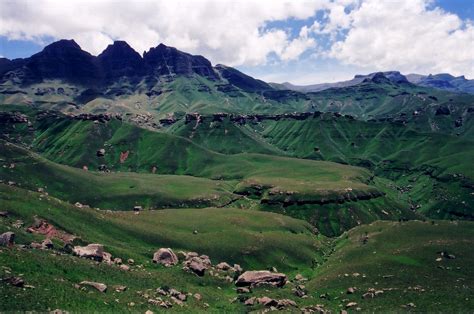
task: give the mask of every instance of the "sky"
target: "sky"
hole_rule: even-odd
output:
[[[449,73],[474,79],[474,0],[233,0],[229,1],[217,0],[139,0],[133,1],[114,0],[0,0],[0,55],[9,59],[27,57],[42,50],[45,45],[60,39],[73,39],[85,50],[96,56],[115,40],[126,40],[139,54],[162,43],[190,53],[203,55],[213,63],[232,66],[252,76],[271,82],[289,82],[300,85],[347,80],[358,74],[365,74],[377,71],[397,70],[405,74],[414,73],[422,74]]]

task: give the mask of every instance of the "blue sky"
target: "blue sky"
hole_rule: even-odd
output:
[[[386,70],[399,70],[403,73],[419,73],[424,74],[445,72],[474,78],[474,1],[466,0],[240,0],[229,2],[214,0],[200,0],[194,1],[178,0],[168,4],[163,1],[143,0],[134,5],[118,0],[65,0],[2,0],[0,4],[0,55],[11,59],[27,57],[41,50],[46,45],[60,38],[73,38],[87,51],[96,55],[114,40],[124,39],[140,53],[161,42],[191,53],[204,55],[214,63],[221,63],[233,66],[251,75],[268,81],[281,82],[287,81],[297,84],[305,84],[340,81],[352,78],[355,74]]]

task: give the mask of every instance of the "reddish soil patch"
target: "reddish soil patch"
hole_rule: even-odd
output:
[[[28,228],[27,229],[28,232],[32,233],[45,235],[47,239],[56,238],[60,240],[61,240],[65,243],[69,243],[73,241],[76,237],[64,231],[60,230],[59,230],[44,220],[37,220],[33,225]]]
[[[121,152],[120,155],[120,163],[124,163],[128,157],[129,155],[129,151],[123,151],[125,152]]]

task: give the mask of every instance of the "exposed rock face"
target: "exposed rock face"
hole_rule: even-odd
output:
[[[264,90],[270,90],[273,88],[266,83],[260,80],[255,79],[233,68],[218,64],[215,67],[222,77],[226,79],[231,84],[240,88],[245,91],[252,92]]]
[[[0,246],[10,246],[14,245],[15,235],[15,233],[11,232],[6,232],[0,235]]]
[[[215,80],[218,78],[210,62],[205,58],[201,56],[194,56],[180,51],[175,48],[161,44],[156,47],[151,49],[143,54],[143,59],[149,71],[154,74],[163,75],[188,75],[196,74],[209,78],[207,79]]]
[[[124,41],[116,41],[107,47],[97,58],[99,62],[106,79],[114,79],[126,76],[127,77],[133,77],[143,75],[145,70],[143,61],[140,55]]]
[[[156,253],[155,251],[153,258],[153,262],[156,263],[161,264],[168,267],[169,266],[175,265],[178,263],[178,259],[175,253],[169,248],[160,248]]]
[[[87,286],[92,287],[99,291],[103,293],[106,292],[107,288],[107,285],[103,284],[103,283],[87,281],[83,281],[79,284],[82,286]]]
[[[98,81],[99,71],[94,61],[94,57],[87,52],[82,50],[78,44],[73,40],[60,40],[47,46],[40,52],[27,59],[23,69],[28,74],[28,78],[34,82],[44,79],[49,79],[62,78],[68,81],[81,84],[90,84]]]
[[[73,248],[73,253],[79,256],[80,257],[90,258],[98,261],[102,261],[104,258],[104,253],[103,245],[99,244],[90,244],[86,246],[77,246]]]
[[[282,287],[286,284],[287,278],[285,274],[279,273],[273,273],[269,271],[247,271],[240,275],[235,283],[238,286],[257,286],[266,284],[278,287]]]

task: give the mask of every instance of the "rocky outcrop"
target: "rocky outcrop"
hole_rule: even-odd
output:
[[[281,287],[285,285],[287,280],[287,276],[282,273],[273,273],[269,271],[247,271],[240,275],[235,282],[236,286],[252,286],[269,285],[277,287]]]
[[[0,235],[0,246],[13,246],[14,244],[15,237],[15,233],[11,232],[6,232]]]
[[[159,250],[155,252],[153,258],[153,262],[156,263],[161,264],[167,267],[175,265],[178,263],[178,259],[175,253],[169,248],[160,248]]]

